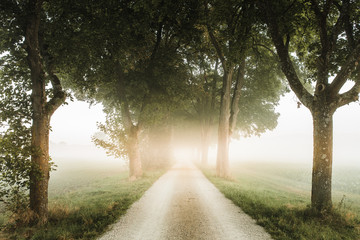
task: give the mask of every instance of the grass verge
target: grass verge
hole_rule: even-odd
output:
[[[290,239],[333,240],[341,239],[356,240],[360,240],[360,219],[357,213],[351,212],[347,209],[334,209],[333,213],[323,216],[316,215],[308,206],[309,202],[309,197],[305,190],[295,187],[291,187],[291,182],[282,184],[279,177],[275,182],[274,178],[267,181],[263,174],[257,174],[246,172],[235,172],[233,180],[229,180],[215,177],[215,171],[207,168],[202,168],[204,174],[225,196],[231,200],[246,213],[256,220],[259,225],[263,226],[270,235],[275,239],[283,240]]]
[[[50,195],[49,208],[49,222],[45,225],[41,227],[13,227],[9,224],[6,228],[11,230],[6,235],[0,236],[0,238],[11,239],[54,240],[77,239],[93,239],[106,231],[108,226],[116,221],[120,216],[124,214],[131,204],[140,198],[143,194],[165,171],[153,171],[145,174],[143,178],[132,182],[128,181],[128,172],[121,172],[120,174],[89,181],[69,191],[59,188],[57,192],[55,191]]]

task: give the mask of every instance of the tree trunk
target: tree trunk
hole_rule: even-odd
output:
[[[217,157],[216,170],[217,176],[222,177],[230,177],[229,164],[229,143],[230,139],[229,132],[230,105],[231,101],[230,95],[230,91],[233,73],[233,69],[229,67],[229,71],[224,74],[223,81],[223,85],[221,98],[220,111],[219,125],[218,132],[218,142]]]
[[[30,176],[30,209],[35,212],[37,220],[41,223],[46,223],[48,216],[48,184],[50,175],[49,174],[50,169],[49,166],[49,121],[47,116],[34,114],[32,130],[32,147],[34,148],[34,152],[31,159],[32,165]],[[40,107],[34,104],[34,108]]]
[[[202,165],[206,166],[208,163],[208,153],[210,139],[209,141],[210,134],[209,132],[210,130],[210,126],[206,125],[204,122],[201,131],[201,161]]]
[[[129,134],[128,152],[129,160],[129,176],[130,180],[134,180],[142,176],[142,168],[140,156],[139,141],[138,137],[139,133],[140,132],[138,127],[133,125],[130,129]]]
[[[116,73],[118,80],[118,88],[120,104],[122,118],[123,120],[123,125],[128,136],[127,151],[128,156],[129,160],[129,178],[131,181],[136,179],[142,176],[142,170],[141,157],[139,143],[139,135],[141,127],[140,121],[141,117],[139,115],[138,125],[134,124],[132,119],[127,97],[126,94],[124,80],[124,73],[122,70],[122,66],[118,61],[118,68],[116,69]]]
[[[201,136],[201,163],[206,166],[208,163],[208,155],[209,147],[211,139],[211,129],[214,123],[214,116],[216,99],[217,91],[217,77],[218,61],[216,61],[215,69],[214,71],[215,75],[213,78],[211,88],[211,93],[210,91],[211,96],[210,99],[206,97],[206,101],[204,113],[202,121]]]
[[[230,131],[230,137],[231,137],[236,127],[237,119],[239,112],[239,101],[241,96],[242,88],[244,84],[245,78],[245,66],[246,60],[245,62],[245,57],[243,56],[240,63],[236,79],[235,87],[231,104],[230,119],[230,128],[229,133]]]
[[[314,140],[313,156],[312,188],[311,201],[312,207],[319,211],[326,211],[331,209],[332,205],[331,195],[332,171],[332,164],[333,142],[333,111],[329,110],[329,108],[325,106],[318,106],[312,111],[313,121],[313,142]]]
[[[40,223],[46,223],[48,216],[48,192],[49,170],[49,126],[50,118],[47,113],[46,108],[45,75],[40,52],[38,35],[39,33],[40,17],[42,1],[31,0],[33,1],[29,1],[29,14],[28,16],[25,37],[28,64],[31,71],[32,91],[32,110],[33,114],[32,131],[32,137],[31,142],[33,150],[31,158],[32,165],[30,175],[30,208],[36,215],[36,219]]]
[[[200,145],[201,153],[201,164],[206,165],[207,165],[208,161],[208,156],[209,140],[210,134],[209,132],[212,119],[211,112],[211,105],[211,100],[208,95],[205,95],[202,99],[202,108],[200,112],[201,122],[201,127],[200,131],[201,131]],[[208,89],[206,89],[206,92],[208,92]]]

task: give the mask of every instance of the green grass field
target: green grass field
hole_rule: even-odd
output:
[[[206,176],[230,199],[250,215],[272,235],[274,239],[284,240],[289,239],[352,239],[360,240],[360,168],[334,167],[333,180],[333,197],[335,213],[324,218],[313,214],[309,209],[311,184],[311,167],[299,164],[269,163],[242,163],[232,166],[233,180],[227,180],[214,177],[214,169],[203,169]],[[164,171],[148,172],[142,179],[129,183],[126,169],[121,167],[93,165],[81,163],[77,165],[59,166],[59,170],[52,173],[49,190],[50,222],[42,228],[17,228],[12,236],[0,234],[0,239],[39,239],[43,240],[70,239],[93,239],[105,231],[108,225],[112,223],[129,208],[128,207],[141,196]],[[7,217],[0,206],[0,225],[3,225]]]
[[[154,171],[145,173],[144,177],[133,182],[128,181],[128,172],[123,168],[117,168],[109,166],[105,167],[99,166],[84,165],[83,169],[79,166],[72,168],[59,168],[59,170],[52,173],[49,189],[49,223],[42,227],[17,227],[12,234],[6,236],[7,239],[58,240],[56,239],[93,239],[105,231],[109,225],[118,219],[120,215],[124,214],[131,204],[141,197],[146,190],[163,174],[164,170]],[[4,223],[6,216],[0,219]],[[0,239],[5,238],[5,235],[0,235]]]
[[[344,167],[334,168],[333,179],[333,191],[334,213],[326,216],[319,216],[309,209],[310,202],[311,180],[311,167],[299,164],[269,163],[239,163],[232,167],[233,179],[227,180],[215,177],[215,173],[213,169],[203,169],[205,174],[226,197],[230,199],[247,213],[257,220],[258,224],[264,226],[274,239],[327,239],[350,239],[348,240],[360,239],[360,168],[352,168]]]

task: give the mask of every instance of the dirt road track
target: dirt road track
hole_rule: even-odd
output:
[[[133,204],[126,214],[115,223],[108,232],[103,235],[99,240],[120,240],[131,239],[146,240],[150,239],[159,240],[165,239],[218,240],[236,239],[251,240],[260,240],[271,239],[271,237],[247,215],[219,192],[191,162],[183,162],[176,165],[159,179],[144,195],[140,200]]]

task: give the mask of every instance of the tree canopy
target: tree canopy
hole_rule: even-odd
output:
[[[83,1],[33,0],[21,1],[5,0],[0,3],[0,52],[1,56],[0,75],[0,139],[1,197],[8,200],[11,192],[30,189],[30,207],[44,223],[47,219],[47,190],[50,167],[49,146],[50,119],[52,115],[70,93],[79,99],[94,103],[102,103],[107,119],[98,127],[104,134],[94,136],[94,142],[116,157],[128,157],[131,180],[141,177],[145,158],[158,158],[155,154],[168,152],[177,129],[186,126],[186,130],[180,134],[189,133],[188,142],[201,148],[203,162],[207,163],[207,150],[217,130],[217,175],[229,177],[228,147],[232,137],[259,135],[276,127],[278,116],[274,109],[285,90],[284,75],[301,103],[311,110],[314,120],[314,142],[313,205],[320,210],[331,205],[332,135],[332,116],[336,109],[358,99],[360,90],[359,73],[360,48],[359,3],[351,0],[333,1],[300,0],[271,2],[267,1],[233,0],[228,1],[212,0],[201,2],[193,0],[166,1],[162,0],[150,1]],[[340,90],[348,80],[353,83],[353,88],[343,94]]]

